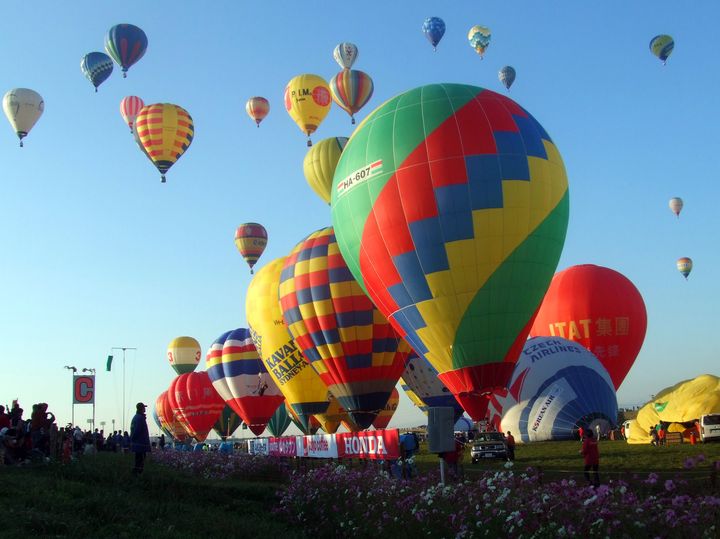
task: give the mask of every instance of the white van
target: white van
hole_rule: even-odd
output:
[[[708,414],[700,417],[700,438],[702,442],[717,440],[720,440],[720,414]]]

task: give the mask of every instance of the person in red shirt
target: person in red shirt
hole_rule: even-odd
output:
[[[584,430],[582,426],[579,426],[578,429],[578,433],[580,441],[583,441],[584,437]]]
[[[0,406],[0,429],[3,428],[10,428],[11,424],[10,421],[10,417],[5,412],[5,407],[1,405]]]
[[[515,461],[515,440],[510,431],[508,431],[505,440],[507,457],[508,461]]]
[[[599,453],[598,442],[594,437],[592,430],[588,429],[580,452],[584,458],[584,475],[586,480],[595,487],[600,486],[599,471]],[[589,471],[591,470],[594,472],[592,480]]]

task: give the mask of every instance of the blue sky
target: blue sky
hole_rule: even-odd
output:
[[[624,273],[639,288],[648,308],[648,332],[642,351],[617,395],[620,405],[641,404],[663,387],[703,373],[718,374],[719,344],[712,338],[720,289],[711,269],[720,266],[718,200],[717,74],[713,42],[720,6],[708,0],[684,8],[672,2],[447,2],[373,0],[358,4],[278,1],[252,5],[237,2],[191,3],[127,1],[110,5],[78,0],[72,6],[47,1],[17,4],[0,22],[0,91],[27,86],[45,98],[45,113],[20,149],[10,125],[0,119],[0,341],[4,343],[0,403],[18,397],[27,410],[33,402],[47,401],[62,423],[70,419],[71,382],[64,365],[98,369],[97,421],[121,420],[122,371],[103,372],[111,346],[137,347],[127,355],[127,414],[136,400],[152,402],[175,375],[164,357],[168,342],[179,334],[195,336],[205,349],[223,331],[245,325],[245,292],[251,278],[232,241],[236,225],[253,220],[265,224],[271,240],[259,264],[286,255],[305,234],[330,224],[329,208],[310,191],[301,172],[306,139],[283,109],[284,85],[295,75],[312,72],[329,79],[340,69],[331,58],[334,46],[343,40],[358,44],[360,55],[354,67],[373,76],[375,92],[359,120],[390,96],[432,82],[461,82],[503,91],[496,74],[507,63],[518,71],[510,95],[542,123],[562,153],[569,176],[571,217],[560,269],[583,262],[604,265]],[[190,111],[197,131],[191,147],[161,185],[158,173],[137,147],[117,111],[121,97],[138,94],[147,102],[175,102]],[[96,94],[78,67],[83,54],[102,49],[106,30],[123,21],[143,27],[150,41],[146,55],[123,80],[118,67]],[[352,126],[346,113],[335,105],[313,139],[350,135]],[[492,28],[492,44],[482,61],[467,44],[466,31],[477,23]],[[435,54],[419,29],[425,16],[443,17],[448,29]],[[661,32],[673,35],[677,46],[665,68],[648,50],[649,39]],[[270,99],[271,111],[259,130],[243,111],[246,99],[258,94]],[[419,424],[424,418],[404,397],[392,426]],[[690,256],[696,267],[687,283],[676,271],[675,260]],[[686,200],[682,217],[677,221],[666,205],[672,195]],[[75,406],[78,424],[92,415],[90,406]]]

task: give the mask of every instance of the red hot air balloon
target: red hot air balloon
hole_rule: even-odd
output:
[[[184,427],[180,422],[169,401],[168,391],[164,391],[158,398],[156,405],[158,410],[158,414],[164,420],[168,430],[173,438],[179,442],[183,442],[188,438],[188,434]]]
[[[646,308],[641,295],[633,283],[620,273],[608,268],[589,264],[570,267],[554,276],[530,332],[530,336],[558,336],[578,342],[595,354],[607,370],[616,390],[621,385],[637,356],[644,340],[647,324]]]
[[[173,380],[168,390],[168,397],[172,410],[177,414],[177,418],[189,434],[199,442],[203,442],[224,410],[225,403],[213,386],[207,373],[202,371],[183,374]]]

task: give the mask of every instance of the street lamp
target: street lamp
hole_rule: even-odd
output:
[[[74,400],[75,402],[74,393],[74,386],[73,388],[71,410],[71,422],[73,427],[75,426],[74,417]],[[74,376],[78,369],[74,366],[69,366],[65,365],[64,368],[72,371],[73,375],[73,379],[74,381]]]
[[[122,350],[123,354],[123,372],[122,409],[123,416],[122,421],[122,427],[123,433],[125,430],[125,413],[126,415],[125,402],[126,393],[125,390],[125,368],[126,350],[137,350],[137,348],[129,347],[112,347],[111,350]]]

